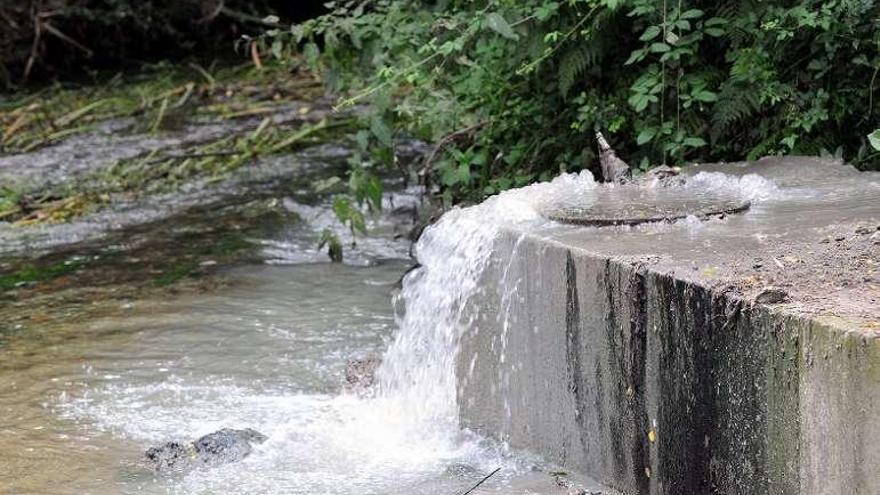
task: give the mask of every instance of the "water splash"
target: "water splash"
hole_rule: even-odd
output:
[[[455,369],[460,338],[472,325],[477,316],[465,311],[468,300],[480,289],[480,279],[491,258],[499,232],[506,227],[537,225],[547,223],[540,212],[548,205],[586,194],[597,186],[591,174],[585,171],[578,174],[563,174],[551,181],[501,193],[476,206],[454,209],[448,212],[434,225],[426,229],[416,246],[416,253],[421,266],[405,277],[401,294],[405,309],[398,317],[399,332],[387,352],[379,373],[380,392],[379,399],[393,409],[400,408],[407,412],[408,424],[415,434],[450,438],[450,433],[459,430],[456,396],[457,383]]]
[[[740,177],[718,172],[701,172],[688,179],[683,191],[687,194],[736,194],[742,199],[754,202],[759,202],[782,198],[784,194],[783,190],[772,181],[757,174],[747,174]]]

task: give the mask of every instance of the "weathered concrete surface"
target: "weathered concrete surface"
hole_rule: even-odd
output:
[[[759,200],[748,213],[722,220],[635,228],[582,228],[555,226],[536,232],[506,231],[497,242],[494,261],[484,276],[484,291],[471,303],[477,324],[463,337],[458,363],[460,413],[465,425],[533,451],[627,493],[683,494],[702,493],[880,494],[880,327],[880,174],[861,173],[830,160],[782,158],[743,164],[696,167],[743,176],[754,173],[774,180],[782,199]],[[767,285],[782,288],[790,297],[785,303],[769,305],[755,303],[755,296]]]

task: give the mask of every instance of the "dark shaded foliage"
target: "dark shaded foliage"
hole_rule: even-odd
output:
[[[49,76],[75,76],[81,74],[84,67],[103,68],[192,55],[207,56],[232,53],[234,41],[244,34],[253,34],[265,29],[264,16],[275,13],[285,21],[302,20],[323,11],[319,1],[290,2],[276,0],[0,0],[0,90]]]

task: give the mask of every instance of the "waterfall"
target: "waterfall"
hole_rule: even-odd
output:
[[[501,193],[478,205],[465,208],[455,208],[443,215],[439,221],[426,229],[415,248],[420,267],[405,277],[400,295],[405,309],[397,317],[398,333],[386,354],[378,375],[380,387],[379,398],[402,408],[407,423],[421,434],[449,438],[450,432],[458,430],[455,369],[460,337],[471,328],[475,317],[473,311],[466,311],[468,300],[481,289],[480,279],[492,256],[494,243],[500,231],[509,226],[529,230],[547,223],[539,212],[549,203],[558,204],[568,198],[576,198],[597,186],[589,172],[577,174],[563,174],[551,181]]]

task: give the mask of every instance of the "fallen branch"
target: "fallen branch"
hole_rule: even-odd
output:
[[[43,26],[47,32],[68,43],[84,52],[88,58],[92,57],[94,53],[91,49],[62,32],[56,28],[50,23],[46,21]]]

